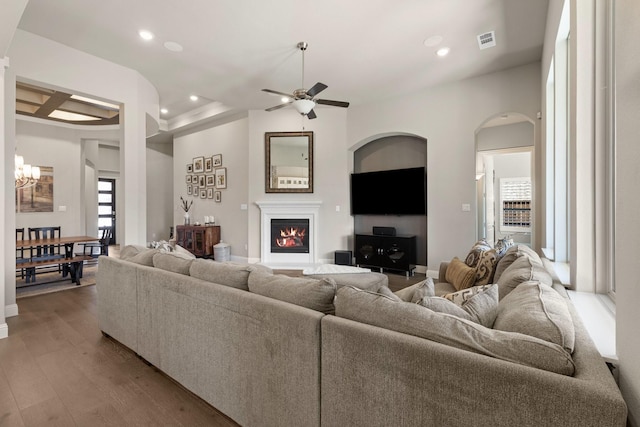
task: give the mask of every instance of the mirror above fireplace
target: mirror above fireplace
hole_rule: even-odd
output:
[[[313,193],[313,132],[265,132],[265,193]]]

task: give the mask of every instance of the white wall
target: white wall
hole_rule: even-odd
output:
[[[173,224],[174,214],[173,210],[175,197],[174,196],[173,185],[174,175],[180,175],[180,173],[174,174],[173,160],[173,144],[169,143],[147,143],[147,188],[148,192],[147,203],[147,241],[169,240],[169,236],[170,232],[169,227]]]
[[[638,224],[640,216],[640,199],[638,195],[637,186],[640,181],[640,168],[638,162],[640,158],[640,145],[637,140],[640,133],[640,122],[637,115],[640,110],[640,53],[636,45],[640,37],[640,3],[635,0],[617,0],[616,5],[616,47],[616,109],[617,113],[616,134],[616,217],[615,272],[617,293],[616,298],[617,349],[620,362],[620,386],[630,411],[631,426],[640,426],[640,339],[638,339],[638,326],[640,322],[640,263],[636,260],[640,239],[640,228]]]
[[[247,259],[247,251],[244,246],[248,244],[247,227],[248,210],[241,210],[241,204],[248,204],[249,172],[247,167],[249,151],[248,126],[246,117],[237,120],[217,125],[206,126],[174,137],[173,154],[173,196],[171,202],[173,219],[172,225],[184,224],[183,216],[184,212],[180,207],[180,197],[194,201],[190,211],[191,224],[197,221],[203,224],[205,215],[215,217],[216,224],[221,226],[221,239],[231,245],[231,255],[233,259]],[[187,164],[192,162],[195,157],[210,157],[216,154],[222,154],[222,167],[226,168],[227,180],[227,189],[221,189],[221,202],[187,195],[185,178]]]
[[[350,107],[346,149],[354,150],[376,136],[400,132],[410,133],[427,139],[428,157],[427,209],[428,265],[433,270],[442,260],[448,260],[455,256],[464,256],[475,241],[476,219],[475,208],[470,212],[463,212],[460,205],[468,203],[475,207],[476,193],[475,168],[475,131],[488,118],[503,112],[518,112],[532,119],[540,109],[540,62],[445,85],[396,99],[389,99],[379,103]],[[536,128],[536,142],[539,134]]]
[[[353,220],[350,215],[349,194],[349,175],[351,171],[351,153],[347,152],[346,127],[348,113],[346,109],[331,107],[316,107],[317,119],[312,120],[304,119],[292,109],[288,108],[271,112],[249,111],[249,192],[248,196],[249,204],[248,229],[249,243],[249,260],[260,261],[260,211],[255,202],[265,200],[311,200],[322,201],[318,222],[319,228],[318,257],[320,262],[334,262],[334,251],[351,249],[353,242]],[[303,129],[314,132],[314,192],[290,194],[274,193],[265,194],[265,167],[264,132],[299,131]]]

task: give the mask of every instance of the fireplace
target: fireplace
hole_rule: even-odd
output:
[[[271,218],[271,253],[309,253],[309,220],[301,218],[281,219],[275,219]]]
[[[260,262],[273,268],[304,268],[317,264],[318,245],[320,240],[318,236],[320,207],[323,202],[312,200],[270,200],[255,202],[260,207],[261,225],[261,241]],[[283,232],[285,236],[280,235],[282,227],[295,229],[295,236],[289,236],[291,230]],[[275,238],[282,239],[277,243]]]

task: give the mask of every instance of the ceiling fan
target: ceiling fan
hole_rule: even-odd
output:
[[[307,42],[298,42],[297,47],[302,53],[302,88],[294,90],[291,94],[286,93],[269,89],[262,89],[262,91],[273,94],[278,95],[283,97],[283,104],[268,108],[264,111],[272,111],[292,105],[301,115],[305,116],[309,119],[314,119],[317,117],[313,109],[317,105],[327,105],[347,108],[349,106],[349,102],[320,99],[314,97],[329,86],[322,83],[318,82],[309,89],[304,89],[304,54],[308,46]]]

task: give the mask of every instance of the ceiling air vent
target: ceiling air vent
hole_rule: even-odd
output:
[[[478,35],[477,38],[480,50],[496,46],[495,35],[495,31],[491,31]]]

